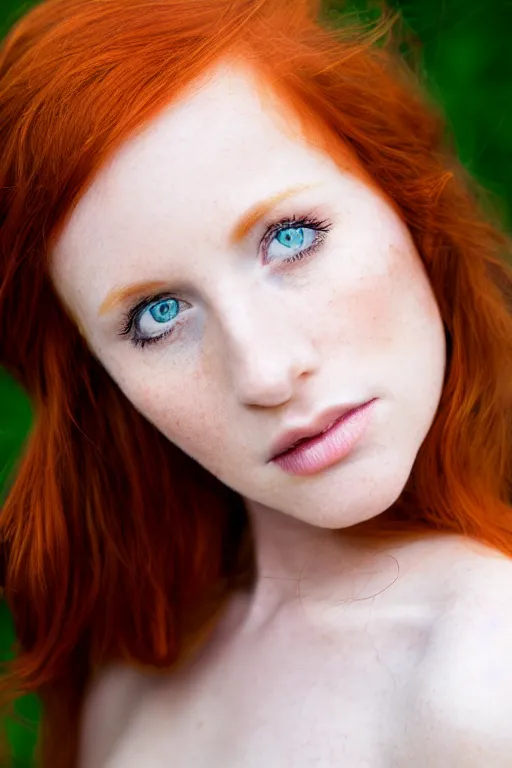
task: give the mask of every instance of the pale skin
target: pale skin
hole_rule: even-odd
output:
[[[347,766],[351,768],[509,765],[512,741],[500,711],[510,709],[512,678],[506,640],[512,628],[505,605],[512,593],[510,560],[460,537],[381,545],[349,535],[350,526],[381,514],[399,497],[435,415],[441,394],[446,363],[445,330],[424,268],[408,231],[389,201],[363,177],[348,151],[343,166],[305,140],[282,103],[263,101],[249,70],[226,64],[216,69],[118,151],[78,204],[52,254],[52,280],[95,354],[137,409],[174,443],[244,498],[255,540],[258,576],[253,592],[234,596],[212,639],[198,657],[170,679],[156,681],[126,669],[109,670],[93,690],[84,723],[82,768],[179,765],[185,768]],[[294,477],[268,461],[271,444],[288,426],[309,420],[330,405],[378,398],[373,421],[350,457],[311,477]],[[472,691],[499,702],[469,745],[464,739],[481,715],[460,686],[470,673],[453,660],[480,658],[482,630],[499,676],[488,692],[490,669],[472,679]],[[155,284],[129,301],[153,296],[136,318],[138,334],[168,336],[142,348],[117,332],[130,302],[115,303],[121,288],[142,282]],[[313,227],[280,227],[294,236],[292,249],[267,228],[290,217],[320,220],[327,229],[321,247],[290,263],[284,260],[306,250],[319,234]],[[293,190],[243,233],[236,226],[242,216],[285,190]],[[493,634],[488,628],[493,621],[503,622]],[[462,630],[479,617],[471,633]],[[161,323],[149,311],[160,310]]]

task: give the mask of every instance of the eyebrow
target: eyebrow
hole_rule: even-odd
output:
[[[284,200],[297,195],[306,190],[318,187],[319,183],[313,184],[301,184],[288,188],[252,205],[239,219],[232,230],[228,240],[231,247],[237,245],[271,209]],[[119,286],[110,292],[100,306],[98,314],[102,316],[132,297],[161,290],[168,284],[163,281],[152,280],[126,285]]]

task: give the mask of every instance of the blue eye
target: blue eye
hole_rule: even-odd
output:
[[[318,250],[326,239],[327,234],[333,226],[329,221],[321,221],[313,216],[299,218],[294,216],[290,218],[282,220],[270,226],[264,236],[262,243],[266,257],[270,257],[271,262],[275,260],[286,264],[300,260]],[[280,247],[275,254],[269,254],[270,248],[275,240]]]
[[[275,254],[275,258],[279,258],[285,256],[283,260],[286,263],[300,259],[310,250],[310,246],[319,238],[317,234],[312,228],[295,226],[280,229],[271,242],[277,241],[283,247],[282,251]],[[292,255],[288,257],[291,252]]]
[[[166,298],[155,302],[147,307],[140,315],[137,319],[137,329],[139,333],[145,337],[151,337],[156,334],[161,335],[163,324],[170,323],[177,316],[179,309],[179,303],[176,299],[170,298]]]
[[[145,298],[129,311],[119,332],[121,336],[127,335],[132,331],[131,340],[134,345],[143,347],[147,344],[155,343],[172,333],[175,324],[173,322],[178,315],[180,306],[183,302],[172,297],[153,297]],[[166,324],[170,327],[165,328]]]

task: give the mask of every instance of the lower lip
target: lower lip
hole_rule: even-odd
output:
[[[373,415],[376,398],[363,405],[343,415],[325,432],[302,443],[292,450],[271,460],[289,474],[304,476],[313,475],[344,459],[352,450],[363,435]]]

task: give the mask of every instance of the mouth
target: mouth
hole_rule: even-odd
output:
[[[344,415],[336,419],[331,422],[322,430],[316,434],[301,438],[293,443],[286,449],[276,456],[279,456],[292,451],[299,446],[312,440],[328,431],[333,425],[343,418],[348,414],[344,414]]]
[[[332,428],[338,422],[340,422],[347,418],[357,410],[368,404],[371,400],[362,403],[339,405],[326,410],[317,417],[311,420],[308,425],[286,431],[275,443],[269,462],[292,451],[301,445],[317,438]]]

